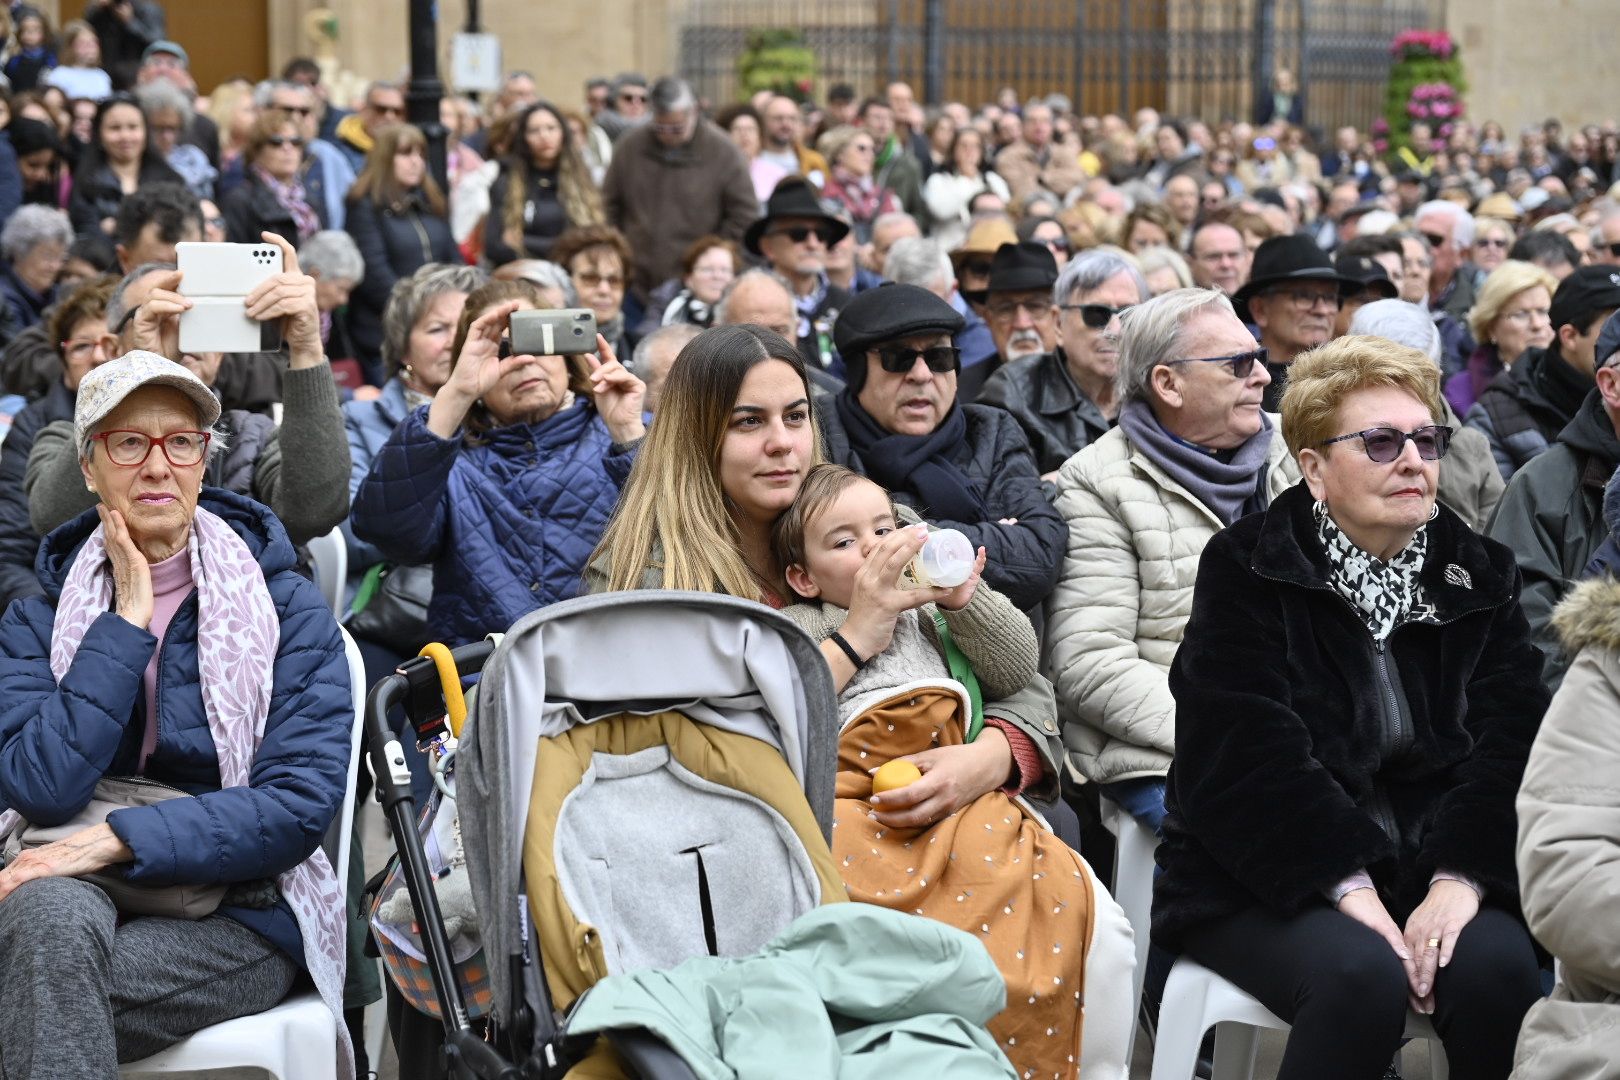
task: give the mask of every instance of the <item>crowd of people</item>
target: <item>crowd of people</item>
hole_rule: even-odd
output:
[[[370,681],[431,640],[455,645],[586,590],[724,591],[783,609],[819,642],[841,696],[843,742],[835,855],[906,829],[944,840],[935,889],[916,911],[980,933],[949,862],[1007,851],[962,823],[1021,822],[1004,839],[1074,873],[978,887],[1010,1008],[989,1026],[1020,1075],[1119,1076],[1133,1024],[1128,929],[1091,867],[1022,816],[1027,798],[1109,801],[1160,839],[1144,1019],[1179,953],[1236,983],[1292,1025],[1281,1077],[1379,1077],[1399,1048],[1408,1008],[1430,1016],[1458,1076],[1568,1076],[1620,1055],[1603,1020],[1576,1020],[1620,987],[1596,898],[1612,894],[1615,595],[1620,570],[1620,126],[1414,125],[1410,147],[1386,157],[1355,127],[1307,132],[1287,77],[1255,121],[1079,114],[1062,95],[923,107],[904,82],[864,98],[834,85],[823,102],[765,93],[712,108],[685,81],[628,74],[590,81],[578,105],[547,101],[520,71],[485,103],[445,98],[448,173],[429,167],[429,134],[406,121],[403,86],[375,81],[355,101],[332,101],[319,66],[306,58],[260,84],[199,88],[150,0],[93,0],[85,20],[57,28],[22,4],[0,12],[0,809],[58,825],[79,813],[102,777],[142,775],[202,797],[114,814],[0,869],[1,1072],[106,1077],[127,1061],[229,1016],[264,1008],[306,975],[354,1020],[379,991],[352,950],[348,990],[332,985],[332,869],[317,847],[342,795],[336,729],[349,706],[334,622],[298,570],[306,542],[339,529],[348,551],[347,625]],[[284,267],[245,300],[285,346],[261,353],[189,353],[176,245],[190,240],[275,244]],[[126,863],[129,880],[230,890],[208,918],[120,920],[101,894],[72,879]],[[954,648],[976,672],[983,716],[881,721],[869,711],[888,690],[945,671]],[[515,313],[585,309],[600,335],[583,355],[516,354]],[[966,584],[907,588],[926,529],[964,533],[978,557]],[[898,907],[881,859],[841,858],[853,897]],[[857,758],[908,756],[923,778],[874,796]],[[247,672],[232,664],[219,627],[267,642]],[[54,1039],[26,1017],[75,1016],[83,1041]],[[1080,933],[1071,953],[1027,957],[1022,944]],[[396,1024],[399,1046],[422,1046],[431,1017]]]

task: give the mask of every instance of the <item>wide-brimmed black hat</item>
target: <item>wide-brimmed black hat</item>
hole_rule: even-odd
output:
[[[1371,288],[1378,292],[1381,299],[1395,299],[1398,295],[1398,288],[1390,278],[1386,269],[1377,259],[1364,255],[1350,255],[1340,254],[1334,258],[1334,269],[1354,284],[1340,284],[1341,296],[1359,289]]]
[[[744,245],[747,251],[755,255],[763,256],[759,243],[772,222],[784,218],[812,219],[821,222],[835,234],[828,246],[838,243],[850,232],[850,225],[829,213],[821,204],[811,184],[802,178],[790,177],[779,183],[767,201],[764,216],[750,225],[744,236]]]
[[[1247,300],[1275,285],[1291,281],[1320,280],[1342,285],[1358,283],[1336,271],[1331,259],[1311,237],[1299,233],[1266,239],[1255,252],[1249,280],[1231,297],[1240,317],[1247,318]]]
[[[963,297],[973,303],[985,304],[990,293],[1039,290],[1051,290],[1058,278],[1058,268],[1051,250],[1043,243],[1036,240],[1002,244],[993,255],[987,289],[962,291]]]

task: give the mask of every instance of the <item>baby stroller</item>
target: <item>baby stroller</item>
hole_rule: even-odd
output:
[[[846,897],[829,849],[838,722],[831,676],[814,643],[789,620],[755,603],[715,594],[649,591],[593,595],[553,605],[519,620],[499,643],[470,644],[451,654],[457,674],[483,673],[453,760],[460,822],[493,1001],[494,1037],[487,1042],[470,1024],[414,812],[402,750],[386,719],[399,703],[421,733],[447,708],[433,659],[415,658],[371,689],[366,717],[377,790],[391,822],[444,1029],[451,1077],[552,1080],[591,1055],[610,1056],[594,1037],[569,1037],[566,1012],[598,979],[621,972],[671,967],[692,956],[741,956],[757,950],[801,914]],[[619,1065],[642,1077],[690,1077],[686,1063],[644,1030],[609,1035]]]

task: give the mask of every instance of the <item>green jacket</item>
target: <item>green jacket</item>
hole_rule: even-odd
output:
[[[1602,519],[1603,488],[1620,463],[1620,442],[1597,389],[1593,389],[1552,447],[1516,471],[1497,505],[1486,534],[1512,548],[1522,575],[1521,604],[1535,640],[1547,659],[1542,678],[1550,691],[1557,691],[1570,659],[1551,631],[1552,610],[1576,582],[1585,576],[1586,567],[1609,533]]]
[[[698,957],[671,969],[611,976],[596,985],[577,1003],[568,1024],[570,1035],[627,1027],[644,1027],[665,1041],[704,1080],[791,1074],[800,1080],[891,1080],[895,1077],[948,1077],[952,1080],[1009,1080],[1017,1075],[983,1025],[1005,1007],[1005,983],[983,945],[969,934],[932,920],[864,904],[826,904],[799,918],[758,953],[741,958]]]

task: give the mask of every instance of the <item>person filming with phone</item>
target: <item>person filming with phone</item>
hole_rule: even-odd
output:
[[[524,614],[579,592],[587,561],[604,532],[643,435],[643,382],[621,365],[587,310],[544,311],[535,285],[516,280],[483,285],[469,295],[456,332],[454,368],[431,402],[408,415],[378,452],[355,497],[351,521],[355,533],[397,564],[434,564],[434,590],[427,614],[430,637],[456,646],[505,629]]]
[[[264,239],[281,250],[283,271],[265,278],[244,300],[244,312],[257,322],[278,324],[287,347],[284,371],[276,358],[283,407],[280,425],[266,415],[226,407],[219,420],[225,443],[205,465],[206,483],[256,500],[274,511],[294,544],[301,544],[334,528],[348,514],[348,443],[334,381],[322,350],[315,278],[303,273],[291,245],[272,233]],[[139,349],[174,358],[218,395],[229,367],[261,355],[181,350],[180,321],[195,302],[179,292],[184,277],[174,264],[150,263],[135,268],[116,287],[109,302],[102,351],[111,357]],[[69,423],[58,422],[41,429],[30,454],[25,484],[33,530],[41,536],[97,503],[78,475],[78,452]]]

